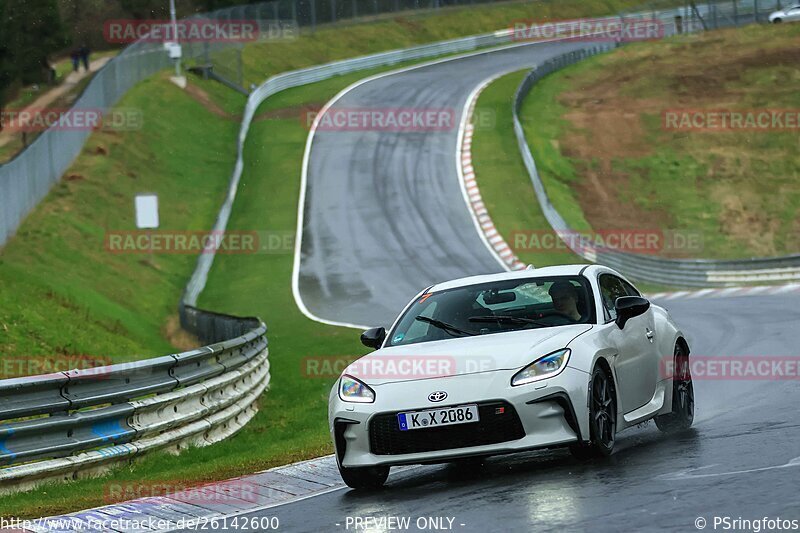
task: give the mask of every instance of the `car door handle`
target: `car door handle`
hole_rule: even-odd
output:
[[[646,336],[652,343],[656,334],[648,328],[646,328]]]

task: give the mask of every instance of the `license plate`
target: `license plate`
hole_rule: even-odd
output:
[[[401,431],[462,424],[479,422],[479,415],[477,405],[460,406],[423,411],[400,413],[397,415],[399,426]]]

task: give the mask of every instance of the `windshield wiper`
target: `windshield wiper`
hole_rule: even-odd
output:
[[[472,336],[477,335],[477,333],[463,330],[452,325],[426,316],[418,315],[414,319],[428,323],[438,328],[443,330],[449,334],[455,333],[463,335]]]
[[[517,324],[531,324],[546,327],[552,326],[552,324],[548,324],[531,319],[506,315],[489,315],[485,316],[481,316],[468,318],[470,322],[478,322],[482,323],[491,322],[503,322]]]

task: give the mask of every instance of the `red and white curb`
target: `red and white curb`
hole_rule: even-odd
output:
[[[522,263],[497,230],[486,208],[479,190],[473,165],[471,149],[474,131],[472,121],[475,108],[479,95],[497,77],[493,77],[487,80],[472,93],[466,109],[466,124],[463,134],[460,153],[461,176],[463,176],[463,184],[466,192],[467,204],[477,221],[485,239],[504,264],[510,270],[520,270],[525,269],[526,265]]]
[[[650,299],[666,301],[667,300],[709,298],[741,297],[752,296],[767,296],[796,293],[800,292],[800,283],[793,283],[784,285],[772,286],[739,287],[721,288],[712,288],[699,290],[655,293],[647,295]]]

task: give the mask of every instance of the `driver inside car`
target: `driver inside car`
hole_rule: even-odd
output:
[[[573,284],[568,281],[557,281],[549,288],[548,292],[552,300],[555,311],[577,322],[584,318],[578,308],[579,299],[577,289]]]

